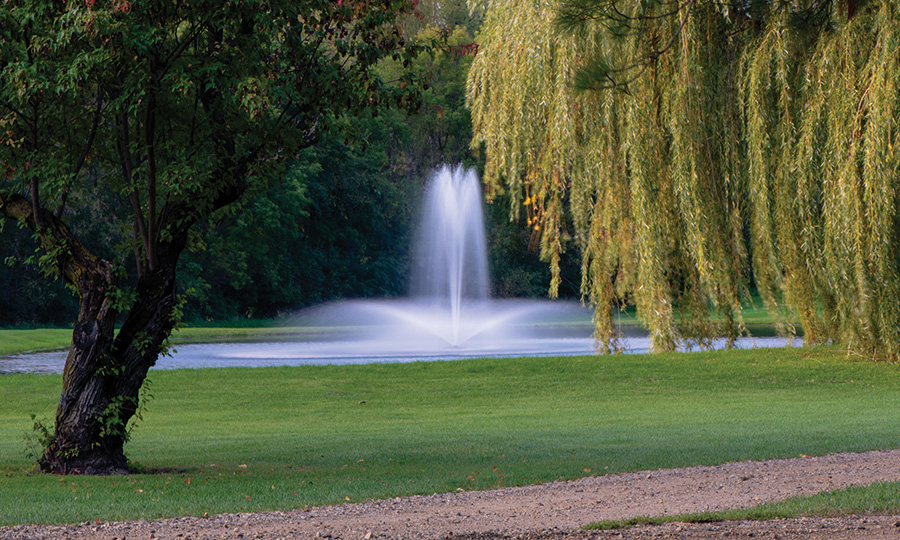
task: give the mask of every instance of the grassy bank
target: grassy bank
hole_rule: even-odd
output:
[[[58,328],[44,328],[40,329],[0,329],[0,357],[15,354],[28,352],[49,351],[67,348],[72,338],[72,329]]]
[[[291,336],[295,337],[302,336],[304,332],[315,332],[319,329],[307,329],[291,327],[277,326],[271,320],[272,326],[265,326],[262,322],[257,326],[236,327],[232,326],[204,326],[182,328],[174,333],[170,342],[174,344],[195,342],[199,343],[223,341],[235,341],[261,339],[275,339]],[[40,328],[38,329],[0,329],[0,357],[21,353],[60,350],[68,348],[72,338],[72,328]]]
[[[149,473],[117,478],[90,478],[35,475],[23,452],[23,434],[31,428],[30,414],[51,418],[60,386],[59,376],[0,375],[0,523],[71,522],[290,508],[410,494],[486,488],[632,470],[900,447],[900,366],[859,362],[830,349],[788,349],[635,356],[505,359],[382,365],[151,371],[151,400],[128,448],[129,456]]]

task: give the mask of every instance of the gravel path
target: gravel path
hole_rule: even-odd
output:
[[[285,512],[222,515],[205,518],[178,518],[151,522],[93,523],[69,527],[27,526],[0,528],[0,540],[24,539],[183,540],[324,538],[333,540],[410,539],[435,539],[472,540],[509,538],[555,540],[630,538],[638,540],[661,538],[768,538],[786,540],[797,538],[900,539],[900,516],[781,520],[769,522],[733,522],[693,525],[673,524],[607,532],[585,532],[577,528],[593,521],[648,515],[674,514],[748,506],[793,496],[888,480],[900,480],[900,450],[885,451],[726,464],[603,476],[524,487],[401,498]]]

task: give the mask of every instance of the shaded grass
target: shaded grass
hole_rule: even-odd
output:
[[[129,456],[150,473],[117,478],[63,477],[35,474],[23,453],[22,435],[31,428],[30,414],[51,418],[60,385],[59,376],[0,375],[0,502],[0,524],[149,518],[291,508],[406,495],[527,484],[625,471],[900,447],[900,365],[869,363],[847,358],[833,349],[819,348],[591,357],[492,359],[424,363],[157,371],[150,372],[152,400],[128,447]]]
[[[255,325],[229,327],[219,326],[185,327],[176,331],[170,341],[174,344],[193,342],[200,343],[223,341],[248,341],[264,339],[277,339],[281,337],[299,337],[312,333],[322,333],[324,329],[275,326],[273,321],[256,321]],[[0,329],[0,357],[31,352],[41,352],[68,349],[72,336],[72,328],[41,328],[39,329]],[[266,322],[273,324],[273,326],[264,326]]]
[[[272,326],[263,326],[229,327],[221,326],[187,327],[176,330],[170,339],[171,343],[175,345],[186,343],[204,343],[242,341],[260,341],[265,340],[270,341],[282,339],[301,339],[305,336],[327,333],[329,329],[317,328],[305,328],[285,326],[275,326],[275,321],[271,321]]]
[[[72,328],[45,328],[43,329],[0,329],[0,356],[5,356],[27,352],[49,351],[67,348],[72,340]]]
[[[747,331],[754,337],[769,337],[778,335],[776,319],[766,308],[762,299],[757,293],[753,293],[743,302],[741,315]],[[614,311],[614,324],[621,333],[628,336],[641,335],[646,335],[647,331],[637,314],[636,306],[628,306],[623,309]],[[779,321],[791,324],[797,336],[803,336],[803,330],[798,321],[794,320]],[[711,313],[710,322],[717,323],[723,323],[724,319],[721,314],[713,310]]]

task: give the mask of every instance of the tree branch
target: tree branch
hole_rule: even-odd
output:
[[[23,223],[36,234],[41,248],[46,252],[51,253],[55,251],[57,270],[66,282],[76,286],[80,293],[86,273],[92,272],[98,268],[109,266],[109,264],[90,252],[77,238],[62,220],[56,218],[52,212],[39,206],[36,211],[31,200],[17,193],[0,190],[0,215],[8,219],[16,220]]]
[[[134,178],[134,167],[129,148],[130,143],[130,139],[128,131],[129,128],[127,119],[123,116],[118,119],[120,131],[120,135],[117,142],[117,148],[119,152],[123,175],[129,187],[129,200],[131,204],[134,217],[134,223],[137,235],[139,235],[145,254],[149,252],[149,240],[138,193]],[[138,260],[137,263],[139,270],[143,265],[142,260]]]
[[[155,152],[156,97],[154,88],[150,88],[147,96],[144,126],[144,143],[146,148],[147,162],[148,185],[147,240],[147,256],[150,269],[154,270],[158,266],[156,245],[158,241],[158,236],[156,228],[157,190],[157,168]],[[153,75],[155,71],[155,63],[151,58],[150,63],[150,71]],[[158,81],[154,79],[153,83],[154,87]]]
[[[589,72],[580,69],[582,82],[578,87],[583,90],[596,90],[617,89],[626,92],[629,84],[641,77],[646,70],[673,47],[681,35],[690,17],[690,12],[697,0],[686,0],[677,11],[667,14],[670,16],[679,13],[685,8],[687,12],[681,19],[677,29],[670,40],[661,48],[653,48],[643,57],[624,67],[611,69],[604,69],[600,76],[595,75],[591,77],[598,81],[602,80],[609,81],[609,84],[584,84],[583,80],[590,76]],[[624,81],[616,81],[612,76],[621,73],[626,73],[635,69],[639,70]],[[648,16],[647,20],[652,19]]]
[[[98,87],[97,94],[97,98],[92,125],[89,135],[78,161],[74,166],[70,174],[72,180],[78,175],[85,163],[92,147],[98,130],[102,107],[102,88]],[[57,219],[60,219],[67,203],[68,196],[70,189],[68,183],[62,195],[61,202],[56,213]]]

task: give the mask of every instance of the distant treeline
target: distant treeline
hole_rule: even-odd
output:
[[[400,296],[406,292],[411,242],[418,217],[423,182],[440,163],[460,163],[481,170],[479,159],[470,152],[471,122],[464,104],[466,75],[472,56],[458,54],[459,47],[474,42],[468,12],[458,11],[456,24],[442,30],[423,23],[419,35],[442,37],[448,46],[419,61],[431,85],[425,106],[415,117],[393,113],[353,121],[354,140],[326,138],[291,162],[288,182],[257,186],[258,196],[250,197],[240,211],[225,211],[196,227],[189,248],[181,258],[180,287],[185,298],[184,315],[186,322],[274,316],[317,303],[340,298]],[[59,280],[50,287],[33,262],[35,247],[29,231],[7,224],[0,235],[0,325],[70,325],[77,316],[77,301]],[[493,291],[496,296],[546,296],[550,281],[547,267],[529,247],[531,236],[525,225],[509,221],[509,203],[500,196],[487,209]],[[126,200],[97,198],[87,206],[68,211],[70,228],[103,232],[98,236],[124,243],[131,241],[105,217],[128,205]],[[579,282],[577,261],[566,264],[562,296],[578,295]],[[132,261],[122,260],[122,267],[132,280]]]

